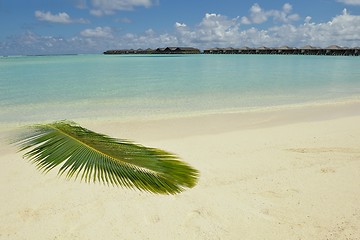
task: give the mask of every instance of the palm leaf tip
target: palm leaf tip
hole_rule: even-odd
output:
[[[80,178],[86,182],[97,181],[107,184],[129,188],[136,188],[140,190],[145,191],[162,194],[175,194],[181,192],[187,188],[191,188],[195,186],[198,180],[199,172],[188,164],[182,161],[175,155],[159,149],[146,147],[127,140],[113,138],[84,128],[73,122],[67,121],[59,121],[48,124],[40,124],[29,127],[19,135],[14,142],[18,147],[20,151],[26,151],[24,157],[34,164],[42,171],[47,172],[54,168],[59,166],[59,174],[64,175],[68,178]]]

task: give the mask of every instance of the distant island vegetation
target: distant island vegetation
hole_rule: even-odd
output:
[[[171,47],[152,49],[151,48],[145,49],[130,49],[108,50],[103,53],[106,54],[266,54],[289,55],[316,55],[339,56],[360,56],[360,47],[353,48],[341,47],[336,45],[332,45],[325,48],[313,47],[315,46],[308,45],[298,48],[293,48],[288,46],[284,46],[276,48],[271,48],[263,46],[258,48],[248,48],[250,47],[234,48],[231,47],[227,48],[212,48],[206,49],[202,51],[200,49],[191,47]]]

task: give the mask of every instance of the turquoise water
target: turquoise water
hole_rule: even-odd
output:
[[[44,56],[0,57],[0,123],[9,122],[22,122],[82,118],[98,119],[103,118],[139,118],[159,115],[192,114],[207,112],[240,111],[244,109],[308,103],[360,97],[360,57],[291,56],[257,55],[76,55],[74,56]]]

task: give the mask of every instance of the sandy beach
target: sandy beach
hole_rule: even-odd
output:
[[[0,174],[0,239],[196,239],[360,239],[360,101],[234,113],[216,114],[138,121],[104,120],[92,121],[84,119],[75,120],[84,127],[119,138],[127,138],[147,146],[160,148],[175,153],[200,171],[200,178],[197,186],[180,194],[172,196],[157,195],[97,184],[89,184],[57,177],[57,170],[44,175],[28,162],[22,159],[22,153],[16,153],[16,148],[2,141],[0,148],[1,169]],[[2,126],[0,134],[1,139],[7,138],[12,127]]]

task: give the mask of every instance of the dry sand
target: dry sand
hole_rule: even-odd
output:
[[[0,147],[0,239],[191,239],[360,239],[360,102],[240,113],[218,114],[159,120],[123,122],[116,120],[107,120],[92,122],[85,120],[78,121],[82,126],[116,137],[128,138],[149,146],[161,148],[176,153],[185,161],[200,170],[201,174],[197,187],[174,196],[162,196],[96,184],[89,184],[66,180],[56,175],[56,171],[45,175],[40,173],[17,152],[13,146],[2,143]],[[0,135],[3,139],[8,134],[3,127]]]

